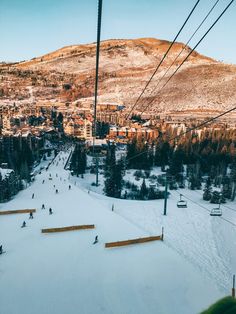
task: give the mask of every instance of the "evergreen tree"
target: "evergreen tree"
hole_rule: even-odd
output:
[[[77,143],[74,150],[71,160],[71,164],[70,169],[73,170],[74,174],[79,175],[81,175],[85,173],[87,162],[87,158],[86,149],[84,143]]]
[[[232,167],[230,176],[231,184],[231,201],[234,201],[236,194],[236,158],[235,156],[232,164]]]
[[[155,188],[151,187],[148,189],[148,198],[149,200],[153,200],[157,198],[157,194],[154,189]]]
[[[210,176],[209,178],[208,176],[204,190],[203,196],[203,200],[208,201],[210,201],[212,196],[212,189]]]
[[[139,192],[140,196],[141,201],[142,200],[146,199],[146,198],[148,194],[148,189],[147,189],[145,180],[144,178],[140,189],[140,194]]]
[[[107,155],[106,157],[104,169],[105,177],[105,184],[104,191],[106,195],[111,197],[120,198],[121,196],[122,188],[124,183],[123,181],[123,177],[125,174],[125,167],[123,159],[118,160],[116,163],[115,147],[114,143],[112,145],[108,147]]]
[[[219,191],[213,191],[212,196],[210,202],[210,203],[217,204],[221,203],[225,203],[225,199],[221,194]]]

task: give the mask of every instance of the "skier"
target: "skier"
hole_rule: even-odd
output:
[[[34,199],[34,192],[32,195],[32,199]]]
[[[56,194],[58,194],[58,189],[56,189]]]
[[[3,249],[1,244],[0,247],[0,255],[3,254]]]
[[[26,227],[26,222],[24,220],[21,227],[22,228]]]
[[[42,184],[44,184],[45,180],[44,181],[43,179]]]
[[[55,185],[52,186],[55,188]]]
[[[49,214],[50,216],[53,212],[52,213],[52,208],[49,208]]]
[[[30,212],[29,219],[33,219],[33,212]]]
[[[69,190],[71,190],[71,185],[69,185]]]
[[[40,209],[45,209],[45,205],[43,204],[42,203],[42,208]]]
[[[93,243],[94,244],[98,243],[98,236],[97,234]]]

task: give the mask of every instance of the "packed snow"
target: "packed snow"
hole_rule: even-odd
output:
[[[90,191],[81,184],[81,180],[86,181],[86,177],[80,180],[70,176],[69,171],[64,169],[70,150],[59,153],[47,171],[43,170],[37,174],[33,183],[9,202],[0,205],[0,210],[37,208],[34,219],[30,219],[28,214],[0,216],[0,243],[6,253],[0,255],[0,314],[63,314],[68,313],[95,314],[177,314],[191,314],[198,313],[217,299],[230,293],[232,276],[236,268],[236,204],[224,204],[222,218],[208,216],[212,206],[202,201],[200,193],[186,190],[181,191],[188,201],[188,208],[182,209],[176,207],[176,202],[179,198],[178,191],[172,191],[169,199],[167,216],[163,216],[163,200],[145,201],[118,200]],[[164,242],[160,241],[106,250],[104,243],[109,242],[161,234],[162,225],[165,231]],[[96,229],[49,234],[41,234],[41,228],[59,227],[83,224],[95,224]],[[20,228],[25,219],[27,228]],[[92,244],[98,234],[98,244]],[[53,214],[49,215],[49,207],[53,208]],[[40,209],[44,203],[46,209]],[[110,210],[114,203],[114,211]]]

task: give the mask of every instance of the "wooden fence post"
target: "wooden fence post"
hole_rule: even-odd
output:
[[[164,227],[162,227],[162,232],[161,239],[163,242],[164,238]]]

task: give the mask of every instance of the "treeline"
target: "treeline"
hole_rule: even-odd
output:
[[[236,147],[235,132],[231,130],[223,130],[203,130],[200,132],[193,132],[181,137],[179,141],[169,141],[168,138],[172,138],[178,136],[173,132],[159,137],[156,141],[148,142],[144,139],[133,139],[127,146],[127,157],[126,164],[128,169],[144,169],[149,170],[156,166],[162,167],[160,168],[167,173],[170,189],[176,189],[185,187],[185,179],[187,176],[188,187],[191,189],[201,189],[205,180],[209,177],[211,184],[215,187],[221,187],[227,197],[232,200],[235,199],[236,189]],[[217,199],[216,192],[213,191],[211,197],[213,203]]]
[[[28,183],[31,179],[31,174],[33,167],[35,161],[39,162],[42,154],[41,150],[40,150],[43,146],[43,139],[41,139],[29,136],[30,137],[14,136],[2,136],[0,139],[0,168],[1,172],[0,179],[0,200],[5,201],[15,194],[24,187],[23,180]]]
[[[3,138],[0,143],[0,164],[7,164],[7,167],[14,170],[16,174],[21,178],[19,179],[24,179],[30,182],[30,174],[32,169],[33,163],[39,156],[39,152],[33,152],[32,148],[29,144],[28,141],[24,140],[20,137],[14,139],[10,138]]]

